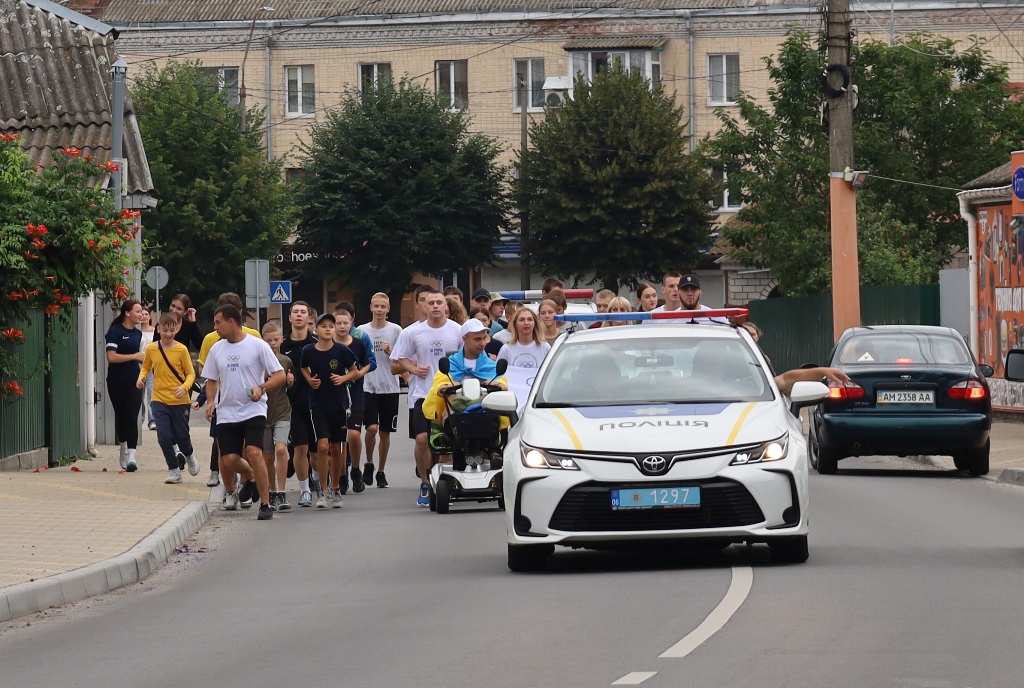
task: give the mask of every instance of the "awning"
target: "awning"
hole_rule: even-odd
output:
[[[602,36],[571,39],[562,46],[565,51],[603,50],[630,49],[661,49],[666,44],[668,39],[662,36],[649,36],[627,35],[625,36]]]

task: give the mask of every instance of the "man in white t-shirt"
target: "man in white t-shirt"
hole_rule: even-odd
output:
[[[449,353],[458,351],[462,344],[461,326],[445,317],[446,300],[442,293],[435,288],[425,293],[424,302],[427,318],[424,322],[406,329],[399,338],[391,354],[392,363],[400,366],[403,371],[410,374],[408,399],[410,438],[415,440],[415,456],[418,474],[421,480],[420,494],[416,503],[420,506],[429,506],[429,483],[425,482],[431,466],[431,456],[428,443],[429,423],[422,411],[422,405],[438,368],[438,361]]]
[[[697,310],[713,310],[708,307],[700,304],[701,291],[699,279],[695,275],[689,274],[684,276],[677,272],[669,272],[664,277],[662,283],[666,304],[654,309],[651,313],[667,312],[682,310],[690,311]],[[677,324],[681,323],[694,324],[728,324],[728,320],[698,317],[687,319],[644,320],[644,324]]]
[[[360,325],[359,329],[370,337],[378,367],[366,375],[364,382],[365,405],[364,414],[366,461],[363,479],[368,485],[374,476],[373,456],[377,441],[378,431],[380,434],[380,455],[375,478],[377,488],[387,488],[388,484],[384,471],[390,446],[390,435],[397,430],[400,389],[398,376],[391,372],[391,355],[403,328],[385,319],[391,309],[388,294],[378,292],[371,297],[370,308],[373,320],[369,323]]]
[[[257,520],[269,520],[274,515],[269,505],[269,479],[262,452],[267,413],[266,392],[286,384],[286,376],[282,366],[270,347],[262,338],[249,335],[242,330],[240,310],[229,304],[218,308],[214,315],[214,326],[221,339],[211,348],[203,368],[208,400],[206,415],[208,422],[217,411],[217,440],[220,450],[221,473],[225,488],[224,509],[235,510],[240,500],[251,501],[257,490],[261,501]],[[241,474],[245,482],[236,496],[234,482],[235,473]]]

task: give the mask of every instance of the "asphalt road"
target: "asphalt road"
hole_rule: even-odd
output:
[[[1021,685],[1024,663],[1019,647],[1024,605],[1020,584],[1024,560],[1024,490],[890,459],[844,460],[839,476],[812,476],[811,558],[805,565],[771,566],[765,547],[732,547],[721,553],[632,554],[558,551],[544,574],[514,575],[506,570],[503,520],[497,510],[456,508],[445,517],[417,508],[408,441],[393,447],[392,488],[346,497],[343,511],[295,510],[258,524],[253,513],[217,514],[190,545],[208,552],[181,556],[136,589],[104,596],[70,609],[0,626],[0,686],[166,686],[197,685],[390,687],[600,687],[622,680],[652,688],[686,686],[856,688],[893,686],[999,688]],[[754,580],[747,596],[719,630],[684,657],[658,657],[696,629],[723,601],[733,581],[735,565],[739,581],[749,566]]]

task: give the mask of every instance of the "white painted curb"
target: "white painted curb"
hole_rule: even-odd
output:
[[[195,501],[189,503],[163,524],[125,553],[112,558],[71,571],[33,581],[0,588],[0,622],[35,613],[52,607],[76,602],[89,597],[109,592],[146,578],[168,559],[169,555],[209,519],[210,513],[206,503]]]
[[[1024,469],[1015,467],[1009,467],[1003,469],[997,478],[997,482],[1006,483],[1024,486]]]

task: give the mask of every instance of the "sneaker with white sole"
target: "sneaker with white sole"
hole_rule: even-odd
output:
[[[218,471],[212,471],[206,485],[211,488],[220,485],[220,479]]]
[[[377,488],[388,488],[389,485],[384,472],[382,471],[377,471],[376,476],[376,484]]]
[[[200,466],[198,460],[193,452],[192,454],[188,456],[186,461],[189,475],[194,476],[198,475],[200,471]]]
[[[339,490],[334,490],[331,497],[331,508],[339,509],[343,507],[343,501],[342,496]]]
[[[182,477],[181,473],[179,469],[170,469],[167,477],[164,482],[166,484],[178,484],[182,483]]]
[[[231,493],[226,493],[223,500],[223,510],[233,511],[237,510],[238,506],[238,496],[233,492]]]
[[[266,504],[260,504],[257,520],[271,520],[273,517],[273,513],[274,509],[270,505]]]
[[[130,473],[132,472],[136,472],[138,468],[137,462],[133,459],[129,458],[125,470]]]
[[[430,487],[428,483],[422,481],[417,501],[417,506],[422,507],[429,507],[429,495]]]
[[[247,480],[242,486],[238,492],[238,497],[242,508],[250,508],[255,503],[259,496],[257,486],[255,480]]]
[[[320,491],[318,494],[317,500],[314,508],[320,509],[324,509],[328,507],[328,501],[327,497],[324,492]]]
[[[121,470],[126,470],[128,461],[127,445],[123,443],[119,446],[119,463]]]
[[[277,507],[278,511],[286,511],[291,509],[291,506],[288,501],[286,492],[278,492],[278,502]]]
[[[312,495],[310,491],[306,490],[301,492],[298,502],[298,506],[301,508],[312,507],[313,505],[312,499]]]
[[[179,471],[185,469],[186,467],[187,460],[183,452],[176,450],[176,458],[178,462],[178,467]]]
[[[374,463],[367,462],[363,467],[363,474],[362,472],[363,482],[367,485],[372,484],[374,477]]]

